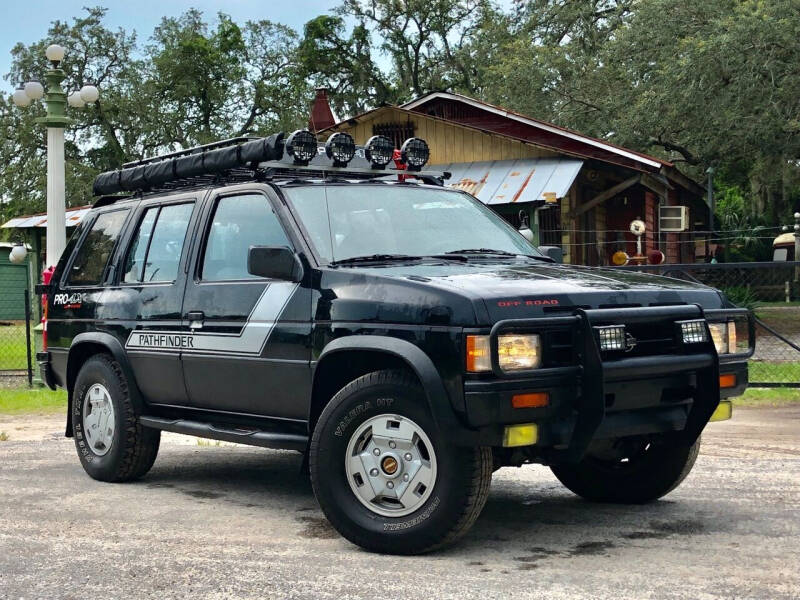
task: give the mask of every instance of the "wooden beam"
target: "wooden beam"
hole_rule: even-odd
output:
[[[674,189],[665,176],[660,175],[642,174],[641,177],[641,184],[656,193],[660,197],[666,199],[668,195],[668,190]]]
[[[572,213],[571,217],[577,217],[598,205],[612,198],[621,192],[640,182],[641,178],[641,173],[634,176],[614,186],[596,196],[587,202],[577,207]]]

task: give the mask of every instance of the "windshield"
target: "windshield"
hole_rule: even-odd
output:
[[[478,201],[462,193],[441,189],[419,187],[415,185],[368,184],[289,186],[283,189],[306,229],[319,255],[331,262],[372,255],[394,255],[427,256],[467,250],[497,251],[505,253],[542,256],[531,244],[499,216]]]

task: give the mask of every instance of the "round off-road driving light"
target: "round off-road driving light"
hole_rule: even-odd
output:
[[[365,157],[371,164],[373,168],[383,169],[391,160],[394,152],[394,143],[387,137],[379,135],[370,137],[365,146]]]
[[[354,139],[348,133],[339,132],[332,135],[325,144],[326,155],[333,160],[333,167],[345,167],[350,160],[354,157],[356,149]]]
[[[315,157],[317,153],[317,140],[315,135],[307,130],[295,130],[288,138],[285,145],[287,153],[292,156],[296,164],[307,165],[309,161]]]
[[[409,170],[420,170],[427,162],[429,158],[429,148],[426,142],[419,138],[409,138],[403,144],[401,148],[401,158],[406,164]]]

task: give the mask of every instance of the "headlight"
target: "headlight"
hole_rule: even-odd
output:
[[[540,337],[537,333],[528,335],[502,335],[498,336],[498,360],[500,368],[504,371],[511,371],[535,369],[539,367],[541,363],[541,350]]]
[[[541,343],[539,334],[528,334],[522,335],[512,334],[498,335],[498,361],[500,368],[504,371],[518,371],[538,368],[541,364]],[[466,371],[471,372],[491,372],[490,335],[468,335],[466,339]]]

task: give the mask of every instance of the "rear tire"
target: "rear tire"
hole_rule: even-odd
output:
[[[97,480],[109,482],[122,482],[137,479],[148,472],[156,459],[160,442],[160,430],[143,427],[138,421],[138,408],[131,396],[128,382],[118,362],[108,355],[100,354],[88,359],[81,368],[74,387],[71,418],[76,449],[82,465],[87,474]]]
[[[403,371],[384,370],[367,374],[357,379],[338,392],[323,411],[313,433],[310,449],[310,472],[314,492],[324,513],[331,523],[346,539],[370,551],[393,554],[418,554],[430,551],[452,542],[468,531],[479,515],[487,499],[492,476],[492,454],[488,447],[455,447],[438,431],[428,410],[425,395],[417,380]],[[366,466],[375,453],[375,464]],[[413,466],[417,459],[426,466]],[[402,494],[404,489],[417,495]]]
[[[589,455],[577,464],[563,464],[550,466],[552,471],[562,484],[574,493],[590,501],[610,503],[641,504],[653,501],[671,492],[684,480],[691,470],[699,453],[700,438],[691,446],[667,442],[661,443],[643,443],[637,452],[631,452],[626,461],[616,460]]]

